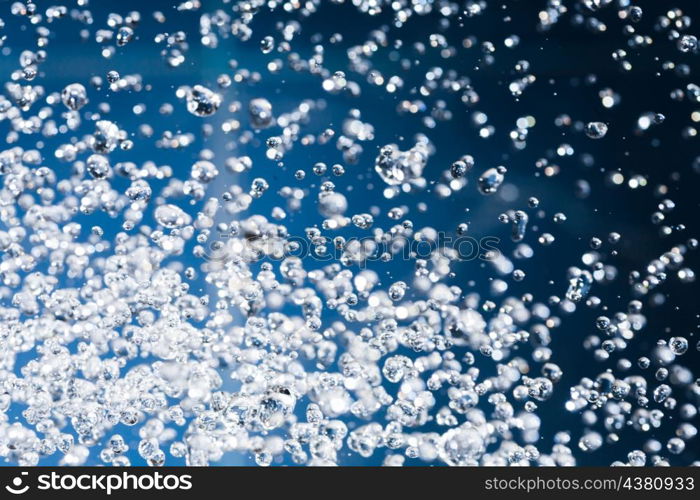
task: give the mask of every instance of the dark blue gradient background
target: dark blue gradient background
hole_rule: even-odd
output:
[[[593,290],[613,312],[625,309],[631,297],[626,275],[698,233],[698,173],[693,172],[692,161],[700,152],[697,139],[683,140],[679,130],[689,124],[691,102],[672,102],[668,93],[697,79],[697,55],[679,53],[661,34],[653,33],[655,44],[642,50],[628,49],[613,7],[600,15],[610,29],[599,35],[571,25],[572,13],[546,33],[536,31],[537,14],[546,2],[531,0],[490,2],[485,14],[441,31],[437,16],[412,17],[398,35],[407,46],[416,41],[427,43],[431,33],[443,32],[454,45],[471,34],[479,43],[446,61],[434,50],[412,55],[417,65],[411,73],[401,73],[407,89],[418,84],[431,66],[450,68],[468,76],[481,101],[470,109],[459,102],[459,94],[441,94],[454,118],[426,130],[419,115],[396,116],[395,107],[406,92],[393,95],[365,84],[360,98],[323,93],[320,79],[286,69],[273,76],[265,68],[272,55],[262,55],[257,42],[272,31],[277,20],[294,18],[288,14],[261,12],[253,23],[254,38],[246,44],[234,38],[220,39],[217,50],[203,48],[198,39],[199,15],[222,5],[204,0],[200,12],[176,12],[171,1],[125,1],[91,3],[95,24],[89,29],[106,28],[107,14],[141,10],[142,21],[136,30],[137,38],[109,60],[102,58],[93,34],[89,42],[80,41],[81,24],[69,19],[53,23],[47,61],[41,66],[42,76],[32,83],[44,85],[48,94],[76,81],[88,87],[91,112],[101,100],[110,103],[111,111],[106,117],[134,134],[135,147],[130,151],[115,151],[110,162],[129,161],[172,165],[176,177],[186,178],[201,148],[213,149],[218,163],[228,155],[252,157],[253,171],[237,176],[224,169],[206,197],[219,194],[225,186],[240,183],[247,190],[253,177],[264,177],[271,184],[268,193],[253,205],[253,212],[266,215],[282,201],[273,194],[284,185],[317,188],[322,179],[309,172],[314,162],[343,163],[335,144],[305,148],[297,144],[280,167],[265,157],[264,139],[274,132],[263,131],[248,145],[235,144],[236,135],[205,137],[200,131],[204,122],[218,128],[229,115],[224,108],[228,102],[264,96],[271,101],[276,114],[292,110],[302,99],[326,99],[327,109],[314,113],[303,133],[319,133],[329,126],[339,129],[350,108],[360,108],[363,120],[375,126],[375,141],[363,144],[365,151],[357,165],[347,165],[345,176],[330,178],[348,198],[351,213],[365,212],[371,204],[383,209],[424,200],[431,208],[424,214],[413,209],[408,216],[417,228],[427,225],[451,231],[461,222],[469,222],[472,236],[495,235],[503,240],[503,251],[511,253],[510,226],[498,223],[497,215],[510,208],[525,208],[527,197],[537,196],[548,218],[533,223],[542,232],[552,232],[558,240],[550,247],[539,246],[533,233],[527,241],[537,251],[534,259],[516,262],[528,275],[520,284],[509,280],[509,296],[531,292],[540,301],[565,292],[567,267],[579,264],[591,237],[605,238],[612,230],[624,235],[614,262],[620,273],[614,284]],[[539,405],[538,415],[543,419],[541,452],[549,452],[555,431],[571,429],[574,452],[580,465],[608,465],[653,437],[665,442],[675,429],[676,421],[645,434],[623,430],[620,442],[590,454],[580,453],[575,444],[583,429],[579,416],[564,411],[569,388],[583,376],[594,377],[623,356],[633,361],[647,354],[658,338],[685,335],[693,347],[678,361],[697,372],[698,284],[682,285],[673,278],[659,289],[668,298],[662,307],[645,306],[649,323],[622,355],[613,355],[608,363],[597,363],[581,345],[601,311],[580,307],[573,316],[562,315],[562,325],[553,331],[553,360],[565,371],[552,399]],[[408,148],[418,131],[428,135],[437,148],[424,173],[427,180],[439,180],[442,171],[463,154],[472,154],[477,162],[468,187],[439,203],[430,191],[389,201],[382,197],[383,184],[372,168],[378,146],[394,142]],[[301,20],[303,31],[292,47],[304,57],[312,55],[311,34],[343,33],[343,43],[325,46],[325,67],[346,71],[349,79],[363,79],[347,70],[346,48],[365,42],[369,31],[391,23],[387,14],[373,17],[358,13],[352,6],[325,4],[310,18]],[[230,72],[228,59],[264,76],[259,84],[234,84],[223,92],[226,99],[221,111],[207,120],[191,116],[175,95],[176,87],[200,83],[215,89],[217,75]],[[7,82],[22,49],[35,50],[35,28],[9,14],[10,2],[0,2],[0,16],[6,21],[0,69]],[[478,194],[473,182],[482,170],[502,163],[508,167],[507,182],[518,186],[519,200],[511,202]],[[168,68],[153,41],[156,32],[186,30],[190,47],[186,62],[178,68]],[[664,183],[677,206],[670,219],[688,229],[661,239],[649,219],[659,201],[652,188]],[[106,86],[98,91],[88,86],[91,75],[105,76],[112,69],[123,75],[139,73],[152,90],[111,94]],[[486,295],[493,270],[478,260],[458,265],[451,283]],[[654,20],[666,9],[676,5],[693,18],[700,16],[698,1],[636,1],[646,12],[638,30],[651,33]],[[562,113],[584,122],[599,120],[611,124],[605,139],[592,142],[579,132],[554,126],[554,119]],[[508,91],[516,61],[526,59],[538,80],[516,101]],[[293,213],[283,222],[293,235],[303,235],[304,228],[321,222],[310,197],[300,212]],[[194,132],[197,143],[183,150],[155,149],[154,142],[165,130]],[[533,115],[537,120],[522,151],[515,150],[508,136],[519,116]],[[376,267],[385,285],[399,279],[410,280],[414,263],[399,260]],[[604,182],[607,172],[644,175],[648,180],[647,188],[610,187]],[[97,223],[110,235],[121,231],[121,220],[95,214],[76,218],[86,232]],[[634,134],[636,119],[645,111],[664,112],[667,121],[639,136]],[[68,174],[70,166],[54,159],[53,150],[66,136],[44,140],[45,164]],[[497,134],[482,140],[471,120],[474,110],[485,112]],[[127,440],[134,466],[145,463],[136,453],[137,429],[118,426],[109,435],[120,432]],[[623,96],[620,105],[605,111],[596,92],[609,86]],[[692,73],[687,79],[659,69],[666,59],[690,65]],[[683,455],[670,457],[672,464],[685,464],[699,459],[697,440],[690,441]],[[627,50],[634,70],[624,74],[610,55],[619,47]],[[398,64],[389,62],[386,49],[372,61],[385,76],[398,72]],[[559,175],[547,179],[534,165],[542,157],[562,167]],[[380,464],[386,450],[380,450],[368,461],[343,452],[342,464]],[[480,43],[487,40],[496,44],[495,65],[483,65]],[[584,201],[574,197],[575,181],[586,178],[593,191]],[[574,156],[552,158],[553,151],[563,142],[574,146]],[[148,122],[156,131],[150,140],[137,137],[141,122]],[[252,457],[230,455],[220,464],[252,464]],[[520,45],[512,50],[504,48],[503,39],[512,33],[520,36]],[[165,118],[156,111],[164,101],[174,104],[174,115]],[[550,218],[556,212],[565,212],[569,221],[555,227]],[[163,25],[154,22],[150,12],[161,9],[169,20]],[[476,356],[484,375],[494,368],[492,361]],[[148,109],[142,116],[133,115],[131,108],[141,102]],[[595,157],[595,166],[585,166],[580,158],[587,152]],[[296,181],[292,175],[299,167],[307,170],[306,180]],[[18,145],[31,149],[35,139],[30,136],[20,138]],[[179,257],[185,266],[198,264],[192,256]],[[35,355],[31,351],[20,356],[19,367]],[[687,265],[696,269],[698,257],[691,252]],[[203,293],[207,286],[201,279],[192,292]],[[98,446],[93,448],[89,464],[97,463]],[[374,224],[387,227],[390,221],[383,215]],[[125,190],[129,181],[116,177],[115,182]],[[247,128],[245,112],[238,114],[243,130]],[[58,453],[42,464],[51,465],[61,458]],[[9,124],[0,122],[0,134],[7,134]],[[596,75],[596,84],[585,83],[587,75]],[[153,182],[154,194],[165,184]],[[168,456],[166,465],[182,464]],[[150,213],[143,223],[155,224]],[[39,1],[40,10],[50,5]]]

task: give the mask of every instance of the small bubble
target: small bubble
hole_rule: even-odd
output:
[[[187,109],[190,113],[196,116],[203,117],[210,116],[216,113],[222,102],[222,98],[221,95],[201,85],[196,85],[188,90],[186,95]]]
[[[601,122],[589,122],[585,128],[585,132],[588,137],[592,139],[600,139],[604,137],[607,133],[608,127],[605,123]]]

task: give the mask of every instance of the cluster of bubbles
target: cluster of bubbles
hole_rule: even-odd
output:
[[[210,12],[199,1],[175,2],[168,10],[108,14],[106,22],[91,13],[86,0],[75,6],[43,6],[28,1],[2,5],[3,25],[24,23],[36,33],[35,45],[2,37],[4,58],[20,57],[0,95],[0,123],[6,141],[0,154],[0,455],[11,464],[169,464],[210,465],[242,456],[264,466],[283,462],[326,466],[379,458],[386,465],[429,463],[456,465],[576,465],[579,457],[640,434],[615,465],[681,464],[684,451],[696,442],[700,381],[683,359],[696,348],[691,333],[666,335],[646,329],[648,304],[662,302],[665,282],[693,283],[695,275],[687,261],[699,242],[686,238],[623,279],[612,262],[625,238],[614,231],[575,257],[553,296],[506,294],[513,282],[539,279],[516,266],[573,229],[562,211],[547,217],[534,196],[521,206],[510,179],[522,165],[487,164],[469,150],[435,176],[433,129],[468,109],[479,138],[486,140],[500,132],[479,106],[486,106],[469,77],[448,66],[463,50],[481,49],[480,65],[494,65],[501,50],[517,51],[520,36],[507,34],[503,48],[468,34],[471,19],[502,8],[498,1],[362,0],[335,6],[390,20],[391,26],[371,31],[364,42],[348,47],[341,32],[325,38],[305,31],[305,21],[323,7],[320,1],[226,1]],[[138,103],[139,93],[152,88],[147,76],[110,70],[103,78],[94,74],[54,89],[41,68],[51,58],[71,59],[52,39],[60,23],[80,23],[80,37],[116,66],[122,52],[155,43],[162,58],[148,62],[166,72],[199,57],[191,48],[230,54],[230,38],[266,57],[268,74],[245,69],[237,59],[216,80],[171,87],[157,113]],[[597,35],[611,29],[624,32],[629,53],[653,44],[669,44],[679,58],[666,69],[685,78],[700,48],[687,13],[656,1],[653,23],[641,30],[648,13],[629,0],[533,1],[529,21],[545,32],[565,18]],[[463,190],[488,202],[497,198],[513,206],[499,216],[514,250],[488,251],[480,264],[495,273],[479,286],[455,278],[460,256],[453,249],[437,247],[427,255],[404,251],[413,242],[436,242],[441,223],[422,227],[410,214],[430,214],[437,204]],[[390,96],[399,121],[418,116],[424,132],[376,145],[380,130],[355,106],[316,134],[308,130],[311,115],[323,113],[331,99],[346,103],[366,91]],[[239,146],[260,142],[268,162],[259,164],[235,148],[199,149],[196,161],[177,167],[125,160],[131,151],[192,149],[201,137],[230,137]],[[300,100],[292,110],[277,109],[271,94],[237,102],[233,89],[267,80],[284,92],[283,67],[293,72],[323,98]],[[585,338],[568,339],[564,347],[594,361],[591,375],[569,383],[552,338],[568,334],[561,325],[577,311],[596,311]],[[555,121],[580,143],[605,143],[614,130],[630,124],[575,120],[564,114]],[[503,99],[517,99],[541,85],[529,60],[519,59]],[[675,205],[665,185],[655,188],[662,200],[651,218],[661,237],[678,236],[683,226],[669,222]],[[336,145],[340,161],[321,157],[304,166],[285,161],[293,148]],[[129,98],[142,123],[134,132],[110,117],[110,100]],[[540,178],[555,177],[575,146],[563,144],[536,165]],[[167,130],[159,137],[145,119],[164,123],[181,108],[202,128]],[[427,40],[400,39],[401,29],[415,16],[438,22]],[[563,409],[582,423],[571,429],[543,429],[544,408]],[[538,117],[522,116],[509,134],[515,149],[524,149]],[[170,31],[167,18],[175,13],[196,17],[199,32]],[[688,83],[670,93],[673,101],[700,103],[700,86]],[[619,168],[606,177],[607,184],[637,186],[647,182]],[[619,311],[596,294],[612,283],[628,304]],[[605,88],[598,95],[604,109],[616,106],[625,90]],[[664,122],[661,113],[642,111],[636,132]],[[300,236],[283,224],[298,211],[308,226]],[[625,352],[643,337],[650,347],[644,356],[628,360]],[[446,66],[422,67],[419,60],[427,53],[437,53]],[[274,33],[253,29],[260,16],[273,16]],[[258,209],[261,198],[282,200],[267,216]],[[627,72],[633,65],[622,48],[612,58]],[[585,198],[593,187],[583,178],[576,183],[576,197]],[[327,55],[342,46],[348,65],[339,72],[339,58]],[[383,73],[382,57],[399,64],[396,74]],[[440,30],[457,25],[463,37],[453,41]],[[399,276],[382,270],[401,256]],[[385,210],[374,205],[373,196],[397,205]],[[691,123],[679,135],[689,140],[698,133]],[[145,31],[147,18],[160,27],[155,37]],[[276,191],[270,187],[279,175],[289,184]],[[462,221],[455,233],[470,234],[470,224]],[[356,201],[364,185],[368,197]]]

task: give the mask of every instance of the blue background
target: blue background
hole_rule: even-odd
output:
[[[328,108],[313,116],[304,132],[319,133],[330,125],[338,130],[350,107],[362,110],[362,120],[374,124],[376,140],[363,144],[365,151],[357,165],[347,165],[344,177],[329,177],[348,198],[351,213],[364,212],[371,204],[386,209],[425,200],[431,209],[423,215],[413,208],[408,216],[417,228],[426,225],[453,230],[461,222],[470,222],[470,234],[500,236],[508,253],[510,226],[498,223],[498,214],[517,205],[525,209],[527,197],[537,196],[548,217],[536,223],[541,232],[551,231],[558,240],[550,247],[542,247],[529,235],[536,257],[516,264],[528,274],[521,284],[509,280],[509,296],[532,292],[539,301],[566,291],[566,268],[579,264],[590,238],[616,231],[624,235],[615,262],[620,272],[615,284],[593,290],[613,311],[625,310],[630,297],[625,275],[698,233],[698,174],[692,171],[692,160],[700,153],[696,140],[682,140],[679,130],[688,123],[689,102],[676,103],[667,98],[670,90],[692,81],[666,73],[656,76],[660,64],[652,58],[683,60],[695,71],[697,56],[681,54],[661,38],[650,49],[628,51],[635,70],[623,74],[609,55],[624,44],[618,23],[611,18],[608,33],[594,35],[581,28],[571,28],[568,17],[546,34],[534,30],[540,2],[505,1],[511,21],[506,23],[498,2],[491,2],[486,14],[444,31],[453,44],[469,34],[497,45],[495,65],[484,65],[479,44],[444,62],[434,50],[418,57],[415,70],[405,75],[407,89],[419,83],[430,66],[447,65],[468,76],[482,99],[472,110],[461,105],[458,94],[442,95],[455,117],[431,130],[424,128],[419,115],[397,117],[394,111],[399,97],[364,84],[360,98],[322,93],[320,79],[286,70],[271,76],[264,67],[275,54],[263,55],[258,48],[259,38],[273,31],[275,22],[292,16],[262,11],[253,24],[254,38],[246,44],[234,38],[220,39],[216,51],[202,47],[198,40],[199,14],[219,6],[218,2],[203,1],[200,13],[176,12],[169,1],[91,2],[95,28],[105,28],[108,13],[143,9],[136,39],[107,60],[101,57],[98,43],[80,41],[80,24],[67,18],[51,25],[53,33],[39,83],[54,92],[75,81],[88,86],[89,77],[117,70],[122,76],[139,73],[151,90],[113,93],[89,88],[91,111],[100,100],[110,103],[111,111],[106,117],[134,134],[144,120],[154,128],[153,139],[135,137],[132,151],[114,151],[110,161],[153,162],[174,167],[175,177],[186,179],[200,149],[211,148],[219,161],[229,154],[252,157],[254,165],[252,172],[235,176],[224,169],[206,196],[218,195],[226,186],[238,183],[246,189],[254,177],[263,177],[271,184],[268,193],[254,204],[254,212],[267,215],[281,200],[273,194],[284,185],[308,187],[313,197],[323,179],[310,173],[313,162],[343,163],[336,145],[292,148],[281,167],[265,157],[264,139],[274,132],[259,132],[255,141],[227,153],[236,136],[217,133],[208,138],[198,132],[204,122],[217,128],[229,115],[224,109],[206,120],[190,115],[175,97],[177,87],[200,83],[215,89],[217,75],[230,72],[228,59],[237,59],[239,67],[262,73],[262,81],[256,85],[234,84],[224,91],[225,105],[237,98],[245,107],[250,99],[263,96],[271,101],[276,114],[293,109],[303,99],[326,99]],[[382,198],[383,185],[372,168],[378,146],[394,142],[407,149],[417,132],[427,133],[437,148],[424,173],[427,179],[436,181],[453,160],[468,152],[478,161],[467,187],[447,200],[436,202],[432,192],[388,201]],[[550,449],[553,432],[573,428],[573,447],[581,430],[580,417],[563,411],[568,388],[584,376],[594,377],[619,358],[598,365],[581,345],[600,312],[582,307],[553,332],[554,359],[565,371],[552,399],[540,404],[544,453]],[[648,352],[658,338],[686,335],[693,347],[679,362],[697,370],[699,364],[695,332],[698,327],[697,284],[683,285],[671,279],[662,289],[667,298],[665,305],[648,311],[649,324],[623,355],[632,361]],[[312,53],[311,33],[343,33],[343,43],[325,46],[325,67],[346,71],[350,80],[362,78],[347,71],[345,49],[365,41],[368,32],[391,22],[387,15],[368,17],[348,5],[323,4],[315,15],[302,21],[303,32],[292,45],[305,58]],[[0,4],[7,37],[0,68],[7,81],[22,49],[34,49],[35,29],[9,14],[9,2]],[[667,425],[644,435],[627,430],[621,433],[621,443],[588,455],[574,451],[579,464],[609,464],[652,437],[665,441],[676,427]],[[519,197],[515,203],[477,194],[473,181],[482,170],[502,163],[508,166],[507,181],[518,187]],[[676,206],[672,219],[687,226],[686,231],[662,240],[648,219],[660,200],[652,196],[653,185],[667,184]],[[184,64],[177,68],[167,67],[152,39],[157,32],[186,30],[190,47]],[[460,264],[451,283],[485,294],[493,269],[474,260]],[[563,112],[580,121],[600,120],[612,124],[605,140],[591,141],[579,133],[555,127],[554,119]],[[515,62],[521,59],[529,60],[537,80],[517,101],[507,92]],[[573,145],[576,155],[552,160],[561,166],[561,174],[551,178],[538,177],[535,162],[564,142]],[[439,31],[435,16],[413,17],[399,35],[407,44]],[[194,132],[197,143],[183,150],[156,149],[153,142],[166,130]],[[528,114],[538,119],[523,151],[515,151],[507,135],[517,118]],[[648,177],[647,188],[605,187],[605,174],[616,169]],[[283,222],[295,236],[321,220],[307,199],[303,209]],[[412,265],[397,261],[378,267],[384,285],[411,277]],[[667,122],[635,137],[633,126],[642,111],[663,111]],[[76,218],[86,232],[97,223],[110,234],[121,232],[121,220],[95,214]],[[485,112],[498,133],[482,140],[470,120],[474,109]],[[623,95],[620,105],[609,111],[599,105],[598,89],[608,86]],[[66,137],[44,140],[45,163],[68,174],[69,164],[59,165],[51,153]],[[135,429],[118,426],[112,430],[128,439],[132,464],[144,464],[135,451],[138,441]],[[662,9],[650,2],[636,2],[648,12],[640,25],[650,27]],[[696,441],[691,441],[682,456],[671,458],[680,465],[699,458]],[[590,181],[592,196],[582,201],[573,195],[577,179]],[[352,454],[340,459],[343,464],[382,463],[384,449],[367,461]],[[375,56],[372,63],[387,76],[398,69],[385,56]],[[228,456],[220,464],[252,464],[252,456]],[[521,43],[514,51],[503,48],[502,39],[516,33]],[[164,119],[156,110],[164,101],[174,104],[174,114]],[[678,2],[687,14],[698,16],[697,1]],[[164,26],[154,22],[150,13],[160,8],[169,19]],[[556,212],[565,212],[569,222],[554,226],[550,217]],[[587,167],[579,159],[584,152],[595,156],[595,166]],[[147,112],[137,117],[130,111],[137,102],[145,104]],[[206,284],[200,280],[191,286],[194,293],[206,293]],[[308,172],[304,181],[294,180],[293,173],[301,167]],[[33,148],[34,137],[22,137],[18,145]],[[33,351],[20,356],[17,367],[34,357]],[[374,224],[386,228],[390,222],[384,214]],[[197,265],[194,257],[178,257],[186,265]],[[41,463],[49,466],[61,458],[58,453]],[[597,84],[585,84],[584,77],[595,73]],[[129,181],[116,177],[115,184],[126,190]],[[488,361],[480,367],[486,375],[494,363]],[[96,463],[99,446],[94,448],[89,463]],[[246,112],[236,115],[246,130]],[[613,9],[599,16],[607,21],[614,13]],[[689,265],[697,264],[697,255],[689,254]],[[166,465],[183,463],[168,456]],[[154,195],[165,184],[153,183]],[[155,225],[150,213],[143,222]],[[7,132],[8,123],[0,123],[0,130]],[[80,285],[67,279],[64,286]]]

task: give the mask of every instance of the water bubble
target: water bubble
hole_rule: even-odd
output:
[[[119,127],[112,122],[107,120],[98,120],[95,125],[95,131],[93,134],[91,139],[92,149],[97,153],[105,154],[110,153],[115,150],[121,137]]]
[[[374,223],[374,219],[371,214],[364,213],[362,214],[356,214],[352,216],[351,220],[353,224],[357,227],[361,229],[369,229],[372,225]]]
[[[78,83],[74,83],[66,86],[61,93],[61,99],[64,105],[69,109],[74,111],[78,111],[88,103],[87,92],[84,86]]]
[[[221,95],[201,85],[196,85],[189,89],[188,88],[186,96],[187,110],[192,114],[201,117],[210,116],[216,113],[223,100]]]
[[[637,6],[632,6],[629,10],[629,15],[630,19],[634,22],[640,22],[643,16],[643,11],[641,7]]]
[[[473,168],[474,164],[474,159],[470,155],[466,155],[461,158],[452,164],[450,170],[452,177],[457,178],[462,177]]]
[[[164,227],[171,229],[180,227],[190,223],[191,217],[179,207],[171,204],[165,204],[156,208],[154,216],[157,222]]]
[[[394,301],[398,301],[404,298],[407,287],[406,283],[400,281],[392,284],[389,288],[389,297]]]
[[[148,201],[152,195],[152,191],[150,186],[147,181],[141,179],[137,179],[132,182],[125,192],[126,196],[130,199],[134,201]]]
[[[427,145],[422,142],[418,142],[415,146],[406,151],[400,151],[396,145],[388,145],[381,148],[380,152],[375,161],[375,169],[385,183],[392,185],[397,185],[419,179],[428,160],[428,152]]]
[[[511,236],[513,241],[522,241],[525,236],[529,219],[528,215],[524,212],[519,210],[514,213],[512,225],[512,234]]]
[[[116,37],[116,41],[118,46],[122,47],[129,43],[133,38],[134,34],[133,29],[127,26],[123,26],[118,29]]]
[[[578,302],[587,296],[590,291],[593,282],[593,278],[590,272],[586,270],[575,269],[574,274],[569,281],[569,286],[566,292],[566,298],[574,302]]]
[[[682,35],[678,41],[678,49],[682,52],[687,53],[696,50],[698,46],[698,40],[696,36],[692,35]]]
[[[593,121],[595,122],[590,122],[586,125],[585,132],[588,137],[592,139],[600,139],[604,137],[607,133],[608,127],[605,123],[601,122],[597,122]]]
[[[258,417],[263,427],[268,430],[276,428],[282,425],[287,417],[291,415],[296,404],[296,399],[292,392],[287,387],[281,386],[276,386],[267,391],[260,400],[259,408],[260,408]]]
[[[611,4],[613,0],[582,0],[583,4],[587,8],[592,11],[597,11]]]
[[[264,98],[257,98],[250,101],[249,106],[249,111],[251,123],[255,128],[265,128],[271,125],[272,121],[273,121],[272,106],[268,100]]]
[[[478,185],[479,191],[483,194],[489,195],[497,192],[499,188],[506,178],[504,177],[505,170],[502,166],[495,168],[490,168],[483,172],[478,179]]]
[[[323,192],[319,194],[319,212],[325,217],[331,217],[344,214],[348,207],[347,199],[342,194],[330,191],[331,192]]]
[[[458,466],[468,466],[477,464],[480,457],[484,452],[485,448],[484,440],[476,429],[462,427],[449,430],[440,437],[439,451],[439,455],[442,460],[449,465]]]
[[[667,450],[672,454],[677,455],[682,453],[685,449],[685,442],[679,438],[675,437],[670,439],[667,443]]]
[[[260,42],[260,47],[261,51],[265,54],[268,54],[273,51],[273,50],[275,46],[275,42],[273,37],[268,35],[263,38]]]
[[[101,179],[107,177],[111,170],[108,158],[102,155],[98,154],[93,154],[88,158],[86,163],[88,172],[93,178],[97,179]]]
[[[686,353],[689,346],[688,340],[683,337],[672,337],[669,341],[669,346],[675,355],[682,355]]]
[[[383,366],[382,373],[389,382],[397,383],[403,379],[405,375],[412,365],[410,358],[403,356],[393,356],[386,359]]]
[[[211,182],[213,180],[218,176],[219,172],[215,165],[211,162],[206,160],[201,160],[196,162],[192,165],[191,172],[191,177],[196,180],[205,183]]]
[[[580,449],[585,452],[589,453],[598,450],[603,444],[603,438],[599,433],[595,432],[589,432],[580,438],[578,445]]]

